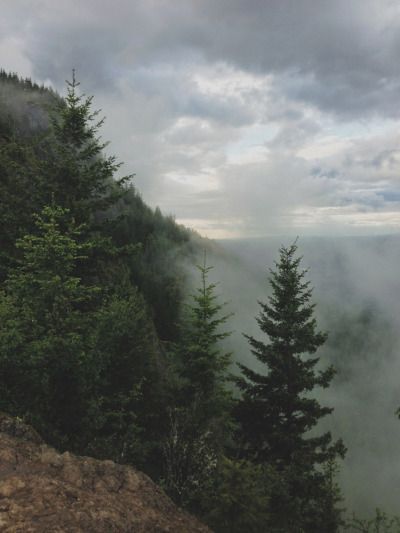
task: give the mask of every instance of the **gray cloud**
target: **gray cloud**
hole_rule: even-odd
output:
[[[237,231],[271,232],[304,224],[318,232],[333,229],[352,232],[361,226],[394,230],[397,222],[388,213],[397,211],[397,139],[394,133],[399,114],[400,68],[397,59],[400,46],[400,9],[390,0],[318,1],[213,0],[177,2],[156,0],[78,1],[23,0],[4,6],[0,28],[0,58],[3,65],[51,84],[61,92],[72,68],[76,68],[84,90],[97,96],[95,101],[108,117],[103,136],[112,140],[111,149],[127,162],[126,172],[137,172],[136,184],[150,203],[159,205],[185,222],[200,221],[212,228],[237,225]]]
[[[336,113],[348,116],[362,116],[368,112],[386,114],[398,113],[399,75],[398,55],[400,44],[400,13],[395,3],[387,1],[357,0],[350,3],[344,0],[334,2],[306,0],[258,1],[229,0],[178,3],[155,1],[128,2],[121,0],[114,2],[92,0],[54,3],[47,0],[33,4],[28,2],[23,3],[31,22],[26,31],[27,52],[33,64],[35,75],[42,79],[50,78],[61,84],[67,73],[74,65],[91,84],[111,85],[128,70],[146,66],[183,63],[189,69],[202,61],[222,61],[244,70],[262,74],[275,74],[277,88],[288,96]],[[8,31],[15,33],[15,16]]]
[[[108,150],[126,162],[123,170],[136,173],[135,182],[145,200],[211,236],[243,236],[317,234],[332,235],[398,232],[400,225],[399,125],[400,65],[400,7],[390,0],[187,0],[179,2],[172,0],[19,0],[3,3],[0,21],[0,65],[64,91],[65,79],[75,67],[85,92],[95,94],[95,106],[103,109],[107,118],[102,135],[113,142]],[[346,419],[357,428],[353,455],[348,457],[346,487],[368,487],[358,499],[379,504],[379,491],[389,497],[395,511],[399,471],[397,467],[391,495],[383,489],[392,464],[399,464],[396,438],[388,445],[386,434],[398,435],[400,425],[391,415],[398,403],[397,390],[397,368],[398,339],[393,339],[384,338],[387,351],[378,366],[376,384],[366,383],[374,375],[376,358],[370,346],[364,366],[355,364],[354,375],[360,370],[356,394],[346,380],[333,390],[338,410],[345,414],[351,405],[361,409]],[[353,249],[354,241],[321,251],[320,241],[306,251],[317,250],[313,261],[319,272],[321,302],[326,292],[328,303],[335,298],[332,289],[343,288],[332,308],[353,312],[353,295],[360,310],[365,307],[366,299],[373,301],[381,315],[398,331],[398,248],[389,241],[382,249]],[[260,295],[260,268],[268,263],[280,242],[275,240],[268,248],[261,244],[247,249],[250,259],[244,272],[230,271],[224,264],[218,277],[228,284],[227,299],[233,297],[232,308],[243,310],[233,325],[254,334],[254,303]],[[362,427],[371,412],[364,391],[372,389],[375,406],[371,409],[381,437],[373,439],[374,428]],[[364,459],[372,466],[368,471],[378,478],[374,495],[364,479]],[[379,393],[390,383],[391,398],[382,399]],[[325,316],[327,328],[332,318],[328,305]],[[366,342],[375,338],[373,330],[367,332]],[[383,474],[380,457],[386,457]],[[367,442],[362,454],[357,451]]]
[[[307,276],[315,288],[313,296],[319,328],[329,333],[327,344],[317,352],[323,363],[332,363],[338,371],[330,388],[316,391],[321,404],[334,407],[334,412],[323,421],[322,429],[332,431],[335,438],[342,437],[348,449],[344,462],[340,464],[339,480],[345,496],[344,506],[350,516],[354,512],[362,516],[372,516],[376,506],[389,513],[398,514],[398,487],[400,480],[400,455],[398,443],[400,436],[400,422],[394,414],[399,405],[398,376],[400,369],[399,317],[400,313],[398,294],[400,289],[398,270],[400,258],[400,241],[398,236],[370,238],[300,238],[298,251],[303,257],[302,266],[310,269]],[[221,301],[229,301],[229,310],[235,310],[235,315],[231,321],[234,333],[228,342],[237,359],[253,367],[258,365],[242,332],[265,342],[266,338],[260,330],[255,318],[260,311],[258,301],[266,301],[271,289],[267,282],[269,267],[273,268],[282,239],[247,239],[242,241],[224,241],[224,248],[236,254],[235,261],[217,252],[208,259],[215,265],[213,281],[220,281]],[[288,246],[295,234],[282,240]]]

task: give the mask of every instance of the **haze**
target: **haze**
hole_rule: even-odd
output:
[[[2,2],[0,26],[0,67],[49,85],[64,95],[65,82],[74,67],[84,92],[95,95],[95,107],[101,107],[107,118],[101,134],[112,142],[108,150],[126,163],[120,172],[136,174],[134,182],[146,202],[206,236],[220,240],[237,259],[219,252],[210,258],[224,298],[236,314],[230,327],[237,331],[229,343],[237,359],[250,362],[249,348],[240,331],[257,336],[257,300],[267,298],[266,271],[273,263],[279,243],[291,243],[297,234],[312,279],[321,327],[332,333],[323,354],[330,357],[339,371],[336,380],[323,399],[336,410],[327,422],[350,448],[342,469],[342,484],[349,508],[368,514],[377,504],[391,512],[397,512],[400,477],[400,423],[394,414],[400,403],[398,381],[400,362],[398,283],[400,210],[399,147],[400,106],[400,4],[392,0],[150,0],[18,0]]]
[[[112,141],[112,148],[126,163],[125,170],[136,172],[136,184],[148,203],[176,216],[179,221],[213,238],[292,234],[332,235],[377,234],[397,231],[400,223],[398,161],[400,11],[399,3],[389,0],[318,0],[250,0],[189,0],[182,2],[155,0],[107,2],[103,0],[20,0],[2,3],[0,58],[3,67],[63,91],[65,79],[74,67],[85,91],[96,95],[96,104],[108,115],[103,135]]]

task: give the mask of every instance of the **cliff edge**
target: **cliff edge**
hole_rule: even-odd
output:
[[[117,464],[111,461],[101,461],[86,457],[79,457],[67,452],[61,454],[45,444],[34,430],[18,420],[0,413],[0,531],[10,533],[53,532],[77,532],[92,533],[130,532],[211,533],[208,528],[177,507],[149,477],[131,467]]]

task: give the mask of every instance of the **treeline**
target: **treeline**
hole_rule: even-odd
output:
[[[209,270],[205,256],[198,266],[198,289],[189,297],[182,260],[198,256],[199,248],[189,231],[145,205],[133,187],[131,177],[117,177],[119,165],[114,157],[106,157],[97,132],[103,122],[92,109],[92,99],[79,94],[75,76],[69,84],[65,100],[13,75],[0,72],[0,84],[34,96],[23,99],[25,105],[39,107],[37,124],[18,115],[12,117],[5,106],[10,93],[0,91],[0,212],[0,409],[31,422],[48,442],[61,449],[132,464],[150,474],[181,505],[195,513],[218,532],[337,532],[342,525],[341,496],[335,481],[336,461],[346,453],[343,443],[317,431],[318,421],[333,410],[318,403],[313,393],[315,387],[329,387],[335,369],[319,363],[317,351],[327,337],[318,330],[311,300],[312,290],[300,265],[296,244],[280,249],[278,261],[270,276],[272,295],[262,305],[258,321],[264,342],[248,336],[249,343],[260,373],[240,364],[240,374],[232,375],[231,355],[223,351],[223,340],[229,333],[229,318],[216,296],[215,285],[209,282]]]

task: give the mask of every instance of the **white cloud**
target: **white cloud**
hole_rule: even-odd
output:
[[[312,233],[398,230],[399,174],[400,154],[398,150],[400,71],[397,60],[400,47],[400,8],[390,0],[320,1],[317,7],[313,0],[290,1],[232,0],[175,3],[171,0],[119,0],[112,3],[101,0],[20,1],[4,6],[1,23],[0,60],[3,67],[49,83],[61,90],[74,66],[86,92],[95,93],[95,102],[107,116],[103,136],[112,141],[110,149],[126,162],[125,171],[136,173],[136,183],[146,200],[209,235],[267,234],[300,230]]]

